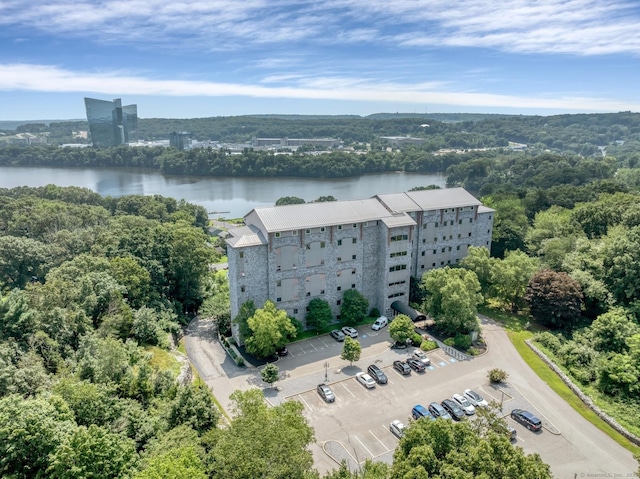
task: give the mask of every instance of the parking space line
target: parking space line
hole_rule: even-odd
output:
[[[356,397],[355,394],[354,394],[345,386],[344,382],[342,382],[340,383],[343,388],[350,394],[355,398]]]
[[[307,406],[312,413],[313,411],[313,409],[302,396],[303,395],[298,395],[298,396],[303,403]]]
[[[316,352],[318,351],[316,347],[313,345],[311,341],[308,342],[309,346],[311,346],[314,350]]]
[[[438,358],[443,361],[446,361],[445,358],[444,358],[438,354],[434,352],[435,353],[431,353]]]
[[[324,342],[321,338],[317,338],[319,342],[321,342],[325,348],[328,348],[329,347],[327,343]]]
[[[390,449],[372,432],[374,431],[369,430],[369,432],[385,449],[387,453]]]
[[[372,458],[376,456],[364,445],[364,444],[358,437],[354,435],[354,438],[358,441],[371,457]]]

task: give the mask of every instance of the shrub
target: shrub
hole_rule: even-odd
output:
[[[459,334],[455,336],[454,341],[454,345],[456,348],[464,351],[469,349],[470,348],[472,344],[471,337],[467,334]]]
[[[374,307],[370,310],[369,317],[376,318],[380,317],[380,313],[378,309]]]
[[[422,344],[423,340],[422,336],[418,333],[416,333],[412,335],[410,339],[412,343],[413,346],[419,346]]]
[[[438,346],[436,342],[431,340],[423,340],[423,341],[420,346],[420,348],[424,351],[430,351],[438,348]]]
[[[508,373],[503,370],[498,368],[494,368],[489,371],[488,374],[489,381],[492,383],[501,383],[505,381],[508,377]]]
[[[475,356],[479,354],[480,350],[474,347],[470,347],[466,352],[468,352],[466,353],[472,356]]]
[[[449,337],[444,340],[443,343],[448,346],[454,347],[455,343],[455,339],[453,337]]]
[[[535,333],[534,340],[550,350],[555,354],[561,348],[562,344],[562,340],[559,336],[548,331],[539,333]]]

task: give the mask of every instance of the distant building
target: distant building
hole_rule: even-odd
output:
[[[426,142],[426,138],[421,138],[405,136],[383,136],[379,138],[386,140],[391,145],[397,147],[401,147],[407,145],[407,144],[420,145]]]
[[[329,302],[334,317],[338,317],[344,291],[355,288],[369,300],[369,306],[390,317],[394,315],[392,305],[395,301],[409,302],[410,278],[419,278],[428,270],[456,264],[466,257],[469,245],[490,248],[494,210],[487,208],[463,188],[453,188],[378,195],[369,199],[280,206],[254,209],[244,217],[245,226],[230,230],[226,240],[228,257],[231,316],[235,318],[244,302],[251,300],[260,308],[268,298],[291,316],[304,323],[309,302],[316,297]],[[240,341],[239,332],[234,324],[232,333]]]
[[[190,132],[174,132],[170,134],[169,139],[170,146],[179,150],[185,150],[190,148],[191,142],[190,138],[191,134]]]
[[[84,98],[92,144],[95,147],[110,147],[122,145],[132,142],[136,142],[138,136],[137,132],[138,128],[137,105],[122,106],[121,99],[116,99],[109,101],[88,98]]]
[[[333,148],[339,146],[341,140],[330,138],[288,138],[254,138],[252,143],[254,147],[265,147],[288,148],[296,148],[305,145],[318,146],[328,148]]]

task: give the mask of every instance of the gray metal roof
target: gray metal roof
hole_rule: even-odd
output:
[[[478,207],[478,213],[488,213],[495,212],[495,210],[491,208],[482,205]]]
[[[362,222],[376,220],[391,216],[389,212],[379,201],[373,198],[363,200],[343,201],[310,203],[262,208],[257,208],[244,217],[252,215],[257,216],[267,232],[273,232],[293,230]]]
[[[389,228],[405,226],[415,226],[416,222],[409,216],[405,214],[395,214],[395,215],[383,218],[380,220]]]
[[[233,247],[237,247],[256,246],[266,244],[268,243],[258,228],[251,226],[243,226],[229,230],[230,237],[226,239],[227,244]]]
[[[414,191],[403,193],[378,195],[377,197],[392,211],[406,212],[409,211],[424,211],[463,207],[468,206],[481,206],[481,202],[463,188],[448,188],[446,189],[441,189]]]

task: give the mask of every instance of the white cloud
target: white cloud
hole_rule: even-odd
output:
[[[519,53],[559,53],[577,55],[596,55],[622,53],[640,55],[640,14],[635,0],[442,0],[327,0],[320,2],[309,0],[181,0],[92,0],[10,0],[0,3],[0,25],[11,26],[31,31],[36,30],[72,38],[84,38],[109,43],[126,43],[133,42],[206,50],[245,49],[265,45],[302,48],[306,45],[355,44],[397,46],[422,49],[445,46],[480,47]]]
[[[605,111],[640,110],[640,105],[604,98],[566,95],[555,97],[530,97],[477,92],[446,90],[442,83],[381,83],[355,78],[296,78],[296,85],[267,86],[254,84],[223,83],[176,80],[156,80],[120,72],[107,72],[91,73],[72,71],[46,65],[13,64],[5,65],[0,64],[0,90],[16,90],[46,92],[87,92],[112,96],[124,94],[131,95],[198,96],[208,97],[237,96],[271,98],[344,100],[370,102],[382,102],[432,105],[436,104],[466,107],[573,110],[580,111]]]

